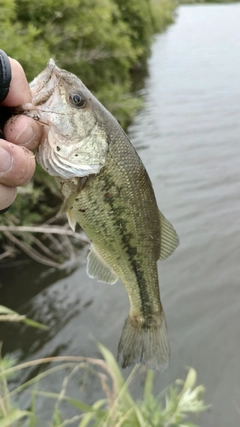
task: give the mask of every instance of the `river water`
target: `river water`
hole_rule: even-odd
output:
[[[171,347],[171,362],[167,373],[156,375],[156,390],[160,390],[167,384],[186,375],[185,366],[193,366],[198,371],[198,381],[206,387],[205,401],[213,406],[198,420],[203,427],[240,426],[240,226],[240,46],[240,3],[222,5],[192,5],[179,7],[175,24],[155,38],[149,63],[149,74],[142,92],[145,104],[129,129],[130,138],[138,150],[152,180],[159,206],[165,215],[174,225],[180,237],[180,246],[169,259],[159,264],[159,271],[161,295],[168,323],[169,338]],[[1,302],[49,325],[51,331],[43,332],[17,326],[0,330],[5,350],[22,361],[49,355],[76,354],[93,357],[100,356],[92,336],[105,345],[115,354],[124,321],[128,312],[128,300],[122,283],[112,286],[96,282],[87,277],[85,270],[86,261],[84,254],[79,268],[69,276],[26,261],[1,270]],[[57,375],[45,381],[45,389],[52,390],[61,385]],[[50,413],[50,404],[46,401],[41,412]],[[89,392],[88,400],[98,397],[96,389]],[[76,392],[80,384],[75,384]]]

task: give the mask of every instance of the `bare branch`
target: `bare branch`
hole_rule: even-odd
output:
[[[0,255],[0,260],[10,256],[14,254],[14,245],[19,248],[35,261],[54,268],[61,269],[69,268],[69,265],[74,265],[78,260],[74,243],[80,242],[85,243],[90,243],[84,232],[74,232],[69,229],[68,223],[66,223],[62,226],[54,225],[50,225],[57,218],[53,218],[39,226],[18,226],[13,224],[5,225],[0,225],[0,232],[8,238],[9,242],[13,243],[11,251],[10,248]],[[38,239],[34,233],[40,233],[41,235]]]
[[[46,225],[42,226],[19,226],[9,225],[7,226],[0,226],[0,232],[28,232],[33,233],[54,234],[65,235],[74,236],[74,237],[84,241],[84,242],[89,243],[89,241],[85,235],[83,234],[85,233],[80,233],[74,232],[69,229],[65,229],[64,227],[50,226]]]
[[[7,231],[3,232],[16,246],[20,247],[23,251],[24,252],[33,259],[40,263],[59,269],[63,268],[63,266],[59,263],[53,261],[48,258],[43,256],[32,248],[28,248],[25,243],[22,242],[12,234]]]
[[[37,238],[32,234],[29,234],[28,232],[28,237],[31,239],[32,243],[39,247],[39,248],[41,251],[55,260],[58,261],[59,257],[54,254],[53,251],[52,251]]]
[[[0,256],[0,260],[1,260],[7,257],[12,257],[15,253],[14,247],[8,247]]]

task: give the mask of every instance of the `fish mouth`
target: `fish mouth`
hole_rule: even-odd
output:
[[[98,173],[105,162],[105,158],[107,150],[107,143],[101,132],[97,130],[97,119],[93,110],[92,117],[87,128],[83,127],[83,131],[77,133],[72,131],[69,126],[68,117],[65,109],[67,101],[65,97],[68,92],[68,86],[72,86],[72,78],[77,79],[82,83],[77,77],[68,72],[57,67],[53,59],[50,59],[45,70],[41,73],[30,83],[30,87],[32,94],[32,104],[26,104],[22,106],[24,114],[43,124],[43,135],[39,145],[36,151],[36,158],[38,162],[49,175],[66,179],[85,176]],[[76,122],[70,120],[72,128]]]
[[[57,66],[52,58],[48,61],[46,69],[42,72],[31,82],[30,82],[29,86],[31,90],[33,99],[31,103],[35,106],[41,105],[46,102],[52,94],[58,82],[60,76],[61,70]],[[47,86],[48,90],[44,90]]]
[[[48,62],[46,69],[39,74],[33,81],[28,84],[30,88],[32,96],[32,102],[23,104],[15,109],[15,112],[24,114],[45,125],[49,125],[48,124],[47,120],[43,120],[42,113],[54,113],[49,108],[51,104],[50,100],[53,93],[58,84],[61,72],[61,71],[56,65],[52,57]],[[59,111],[54,114],[64,114]],[[45,105],[45,109],[39,107],[44,106]]]

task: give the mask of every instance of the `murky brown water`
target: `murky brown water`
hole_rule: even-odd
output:
[[[152,56],[149,62],[149,75],[143,92],[145,107],[138,115],[129,130],[129,134],[145,164],[153,183],[160,208],[178,231],[181,243],[179,249],[167,260],[159,264],[161,294],[166,313],[172,354],[170,367],[165,374],[157,376],[156,389],[160,389],[177,378],[185,376],[185,366],[192,366],[199,372],[199,382],[206,386],[206,400],[213,405],[211,410],[201,417],[201,425],[205,427],[236,426],[240,425],[240,240],[240,9],[240,3],[225,5],[207,5],[183,6],[179,8],[176,23],[163,34],[157,36],[153,45]],[[99,356],[92,335],[111,349],[115,355],[123,323],[128,311],[128,300],[121,282],[112,287],[89,279],[85,272],[85,258],[79,269],[67,277],[32,263],[1,270],[2,293],[1,302],[50,325],[50,332],[42,332],[16,326],[1,332],[5,348],[23,360],[47,355],[78,354],[85,356]],[[55,376],[45,382],[45,388],[52,390],[62,382]],[[98,389],[89,392],[89,401],[98,396]],[[46,402],[43,411],[50,411],[50,403]]]

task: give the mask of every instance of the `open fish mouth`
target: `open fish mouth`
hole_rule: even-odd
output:
[[[105,159],[108,147],[106,136],[102,129],[98,128],[97,118],[91,105],[92,96],[88,90],[77,77],[57,67],[53,59],[50,59],[45,70],[30,83],[30,88],[32,92],[32,103],[23,105],[24,114],[28,115],[43,125],[43,136],[36,153],[36,158],[39,164],[52,176],[68,179],[75,177],[81,177],[98,173],[105,163]]]

